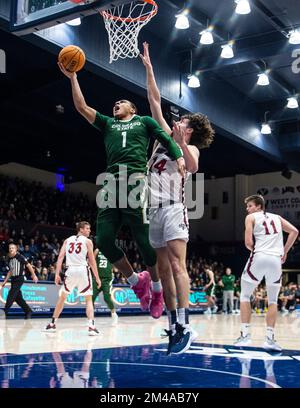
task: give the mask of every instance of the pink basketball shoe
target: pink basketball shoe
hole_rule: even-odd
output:
[[[132,288],[134,292],[140,300],[140,303],[142,311],[146,311],[149,310],[150,300],[150,281],[151,283],[150,275],[148,271],[144,271],[138,274],[138,276],[139,281],[136,285],[132,286]]]
[[[153,289],[151,292],[152,296],[152,300],[150,304],[150,313],[152,317],[156,319],[160,318],[163,312],[164,299],[163,298],[163,290],[162,290],[159,292],[153,292]]]

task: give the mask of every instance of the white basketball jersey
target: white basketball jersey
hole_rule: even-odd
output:
[[[88,265],[87,260],[87,242],[88,238],[82,235],[73,235],[67,239],[66,246],[66,265],[67,267],[72,266],[86,266]]]
[[[282,227],[281,221],[279,216],[275,214],[270,213],[258,212],[253,213],[255,221],[253,232],[254,238],[255,238],[254,253],[261,252],[266,254],[282,256],[284,253],[284,249]]]
[[[184,203],[184,193],[185,183],[190,173],[187,172],[184,179],[178,171],[177,161],[169,157],[167,149],[163,146],[159,144],[153,153],[151,158],[148,163],[149,170],[148,177],[148,183],[150,190],[150,207],[160,207],[162,204],[169,205],[167,204]]]

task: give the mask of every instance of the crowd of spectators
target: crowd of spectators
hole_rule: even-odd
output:
[[[82,193],[74,194],[66,192],[62,192],[53,188],[44,186],[38,182],[32,182],[0,175],[0,219],[2,223],[6,221],[6,225],[11,221],[23,221],[60,226],[74,227],[75,222],[79,220],[96,220],[96,205],[92,203],[88,197]],[[0,224],[0,241],[2,237],[7,238],[8,228]]]

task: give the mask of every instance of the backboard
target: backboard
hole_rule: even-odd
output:
[[[85,0],[78,4],[72,2],[68,0],[11,0],[11,7],[10,30],[15,33],[20,35],[32,33],[44,28],[68,21],[81,15],[82,16],[92,14],[97,12],[96,8],[99,9],[103,9],[112,2],[108,0]],[[112,3],[120,3],[120,0],[117,0]]]

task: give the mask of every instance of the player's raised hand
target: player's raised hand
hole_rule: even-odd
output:
[[[149,53],[149,44],[146,42],[144,42],[143,45],[144,53],[142,54],[140,54],[140,59],[141,57],[142,61],[146,68],[148,67],[152,67],[152,66]]]
[[[70,79],[77,77],[76,72],[70,72],[66,70],[62,63],[58,62],[57,63],[61,71],[64,75]]]
[[[38,282],[38,278],[35,274],[32,279],[34,283],[37,283]]]
[[[185,163],[185,161],[183,157],[181,157],[177,159],[177,162],[178,170],[182,177],[186,176],[185,175],[186,168]]]
[[[185,138],[185,133],[179,122],[173,121],[173,127],[172,131],[173,139],[180,145],[178,146],[182,146],[186,143]]]
[[[55,278],[55,283],[58,287],[61,283],[61,279],[58,273],[57,275],[56,273]]]

